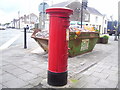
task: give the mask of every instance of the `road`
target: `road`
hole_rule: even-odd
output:
[[[5,30],[0,30],[0,39],[1,37],[0,42],[0,49],[4,50],[2,49],[4,49],[18,45],[24,45],[23,41],[24,43],[24,33],[22,29],[21,30],[19,29],[7,29]],[[29,39],[32,33],[27,33],[27,38]]]

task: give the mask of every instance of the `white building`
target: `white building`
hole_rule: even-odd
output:
[[[101,34],[106,33],[107,33],[107,20],[106,16],[102,15],[99,11],[92,7],[87,7],[86,10],[84,8],[83,13],[83,24],[87,24],[86,25],[95,27],[95,29],[99,30]],[[77,0],[70,2],[71,1],[62,2],[54,5],[51,7],[65,7],[69,8],[73,10],[73,14],[70,18],[70,21],[79,21],[80,23],[81,19],[81,3],[78,1]]]
[[[18,19],[13,19],[13,22],[12,20],[9,26],[12,27],[17,28],[21,28],[21,29],[27,26],[28,25],[30,27],[34,28],[34,25],[38,20],[37,14],[36,16],[34,13],[30,13],[32,14],[22,16]]]
[[[107,33],[107,17],[104,15],[103,15],[98,11],[94,8],[90,7],[87,7],[86,12],[87,10],[88,14],[85,14],[85,20],[84,21],[86,22],[83,22],[89,25],[87,26],[91,26],[95,27],[95,29],[99,30],[101,34],[106,33]],[[89,20],[88,21],[88,19],[89,19]]]

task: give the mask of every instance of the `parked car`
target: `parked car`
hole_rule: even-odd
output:
[[[5,30],[7,28],[5,26],[1,25],[0,26],[0,30]]]

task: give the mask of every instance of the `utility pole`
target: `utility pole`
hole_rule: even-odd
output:
[[[81,27],[82,29],[82,25],[83,13],[83,5],[81,5]]]
[[[86,9],[87,7],[88,0],[82,0],[81,11],[81,27],[82,29],[82,25],[83,15],[83,9]]]

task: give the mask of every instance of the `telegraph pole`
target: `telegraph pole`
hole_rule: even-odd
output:
[[[83,3],[81,6],[81,27],[82,29],[82,25],[83,13]]]
[[[86,9],[87,7],[88,0],[82,0],[81,11],[81,27],[82,29],[82,25],[83,15],[83,9]]]

